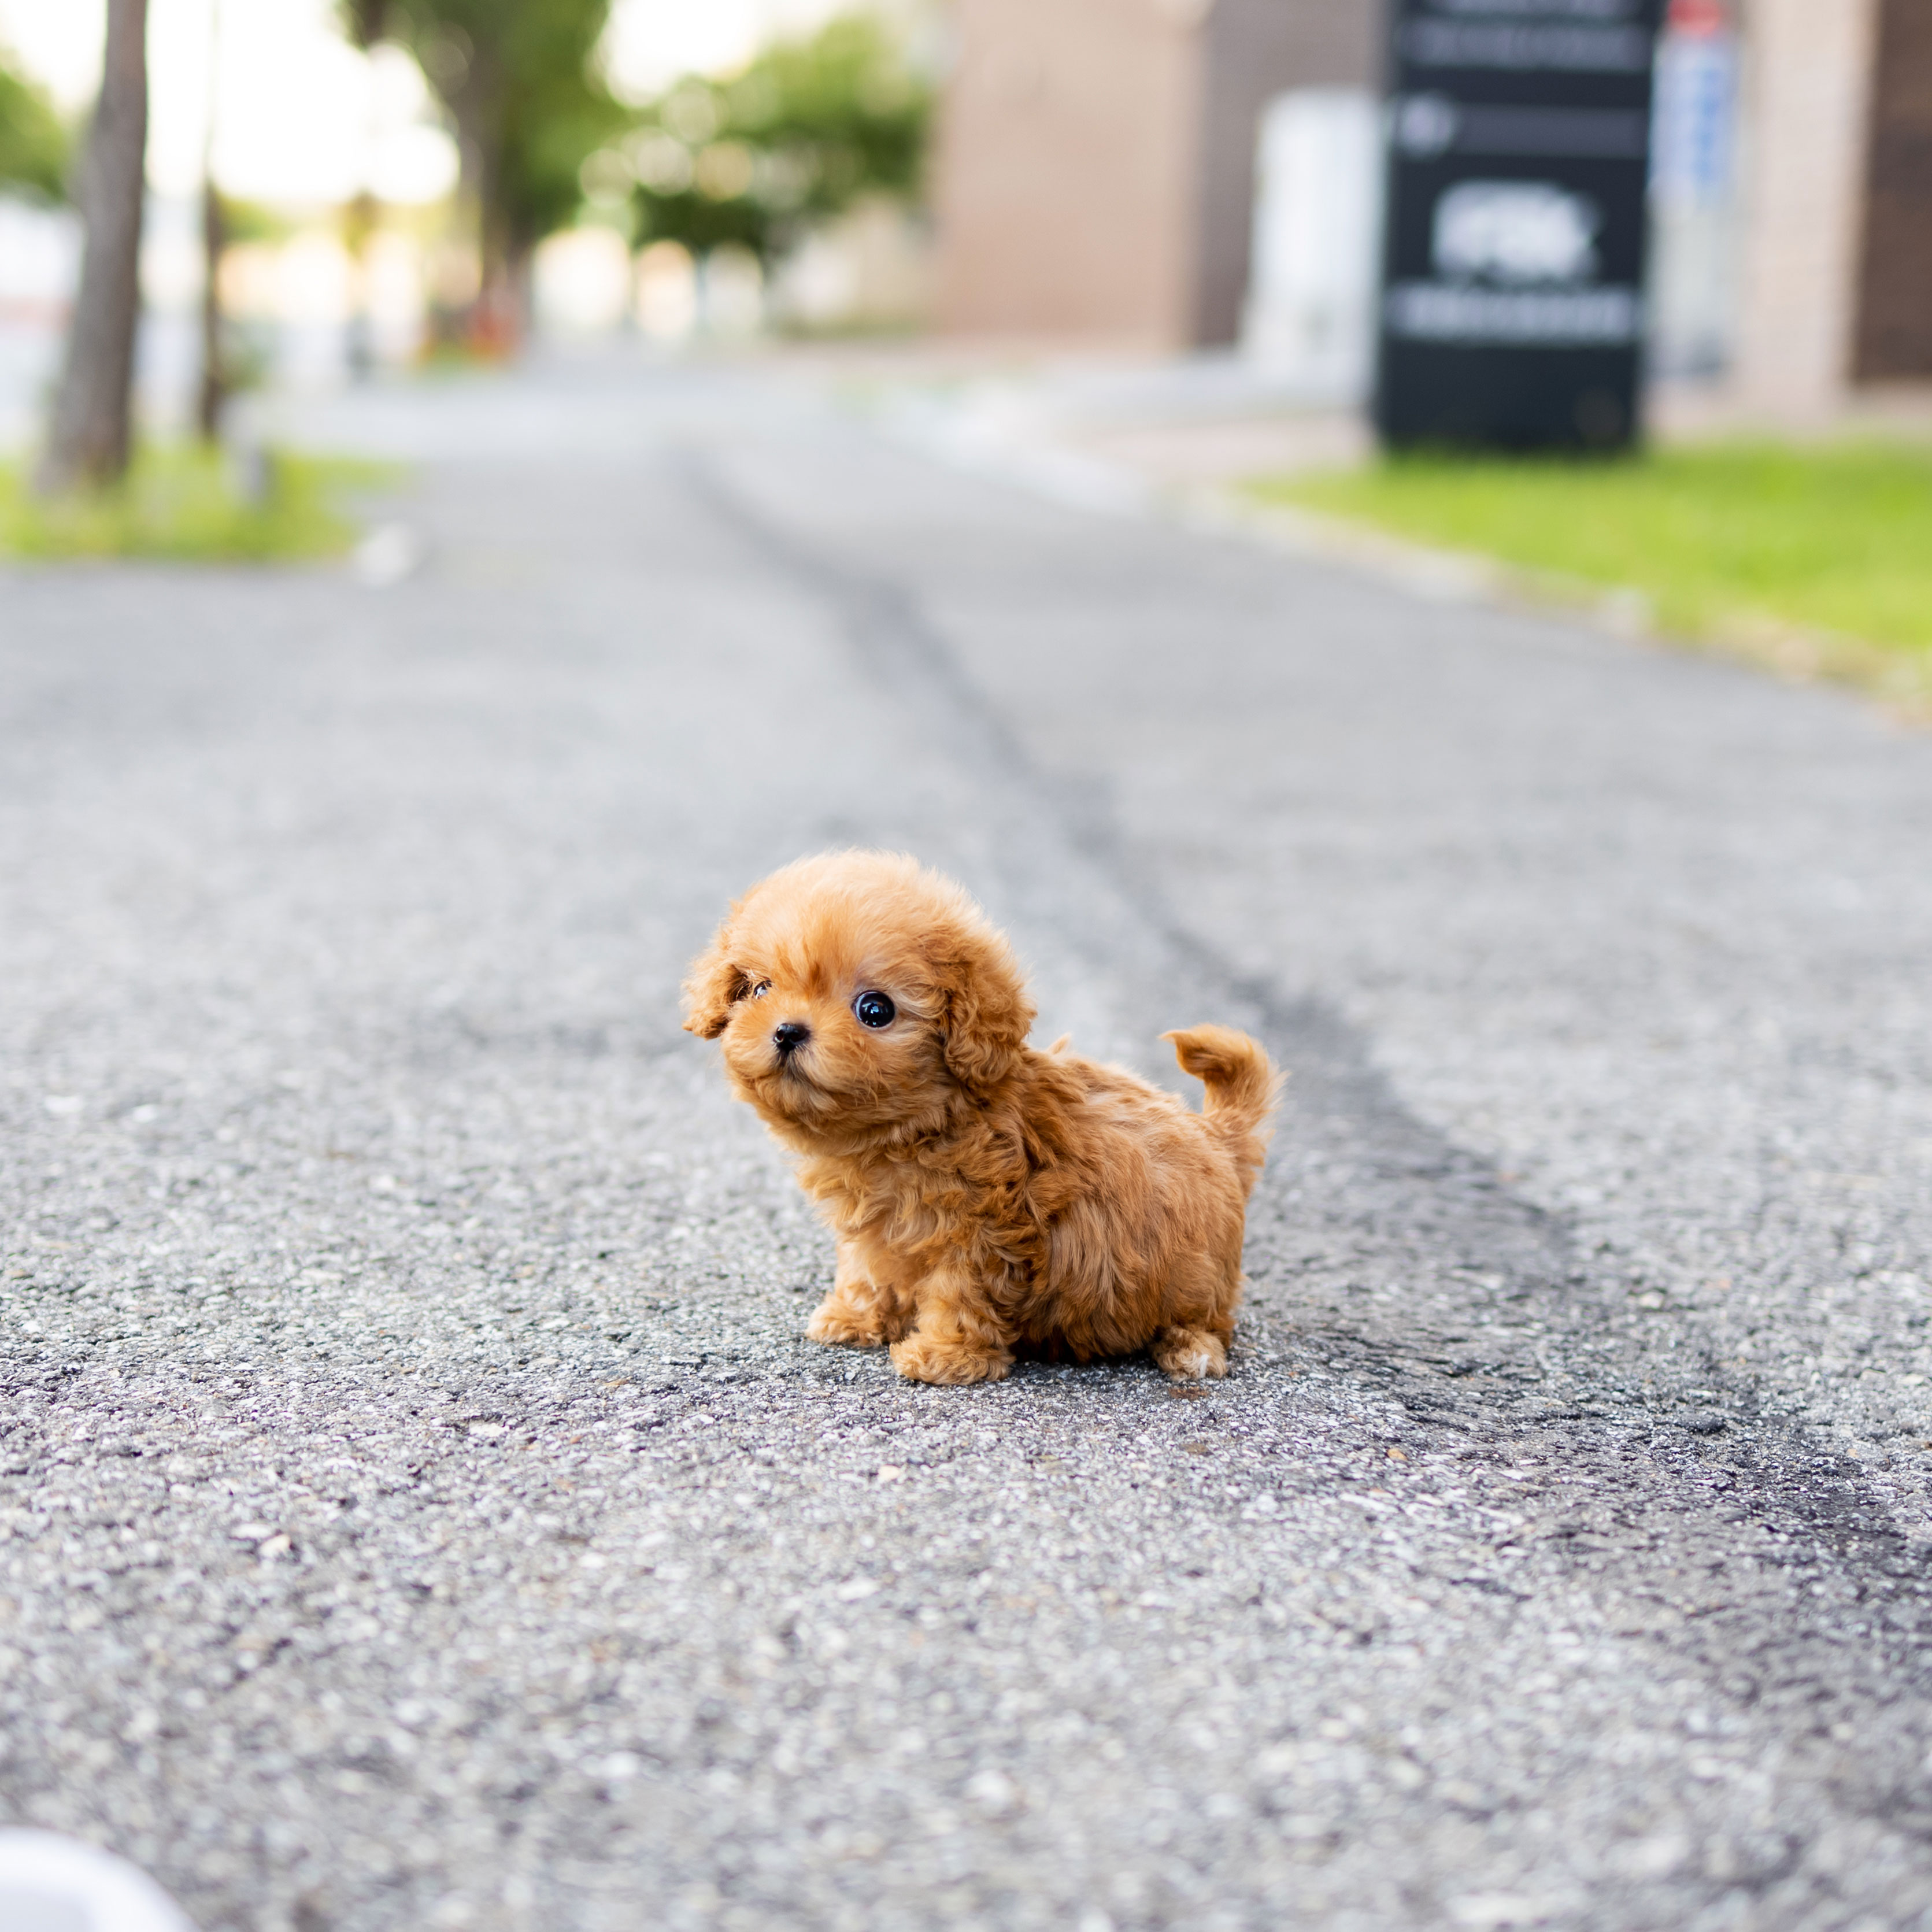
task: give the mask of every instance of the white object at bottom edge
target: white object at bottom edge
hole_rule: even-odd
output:
[[[0,1932],[195,1932],[188,1918],[156,1882],[129,1862],[86,1843],[41,1830],[0,1829]]]

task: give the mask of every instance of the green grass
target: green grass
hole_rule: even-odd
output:
[[[1256,484],[1258,497],[1378,527],[1431,545],[1484,554],[1522,574],[1532,588],[1634,590],[1642,594],[1656,626],[1666,633],[1737,648],[1794,669],[1842,676],[1909,698],[1932,694],[1932,447],[1873,441],[1808,446],[1753,442],[1670,449],[1621,460],[1413,456],[1388,460],[1363,471]]]
[[[329,558],[344,553],[356,537],[356,528],[340,507],[344,494],[392,480],[388,466],[275,454],[266,458],[263,490],[256,502],[238,494],[230,466],[220,453],[194,444],[144,448],[121,484],[44,501],[32,494],[26,462],[0,463],[0,557],[44,560],[136,558],[195,562],[288,562]]]

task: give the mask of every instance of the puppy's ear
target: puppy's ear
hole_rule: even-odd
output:
[[[693,962],[682,987],[686,1005],[685,1029],[706,1039],[715,1039],[726,1028],[734,1004],[750,991],[751,980],[730,958],[732,923],[729,920],[720,928],[710,946]]]
[[[1034,1015],[1018,968],[1004,939],[994,934],[963,934],[935,970],[945,1004],[940,1021],[944,1063],[954,1078],[970,1091],[985,1094],[1006,1079],[1017,1067]]]

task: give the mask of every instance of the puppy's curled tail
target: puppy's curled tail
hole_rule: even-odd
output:
[[[1213,1024],[1167,1032],[1161,1036],[1173,1043],[1180,1067],[1204,1083],[1206,1090],[1204,1117],[1207,1126],[1224,1142],[1241,1171],[1245,1190],[1250,1190],[1263,1162],[1268,1136],[1263,1131],[1287,1077],[1275,1070],[1259,1043],[1238,1030]]]

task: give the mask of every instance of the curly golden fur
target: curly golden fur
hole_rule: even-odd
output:
[[[838,1238],[836,1280],[806,1330],[813,1340],[864,1347],[888,1343],[899,1372],[927,1382],[968,1383],[1004,1376],[1018,1352],[1087,1360],[1144,1350],[1175,1378],[1223,1376],[1239,1293],[1245,1202],[1264,1160],[1265,1123],[1281,1084],[1258,1045],[1239,1032],[1210,1025],[1168,1034],[1180,1064],[1208,1088],[1202,1114],[1126,1071],[1027,1044],[1034,1012],[1009,945],[959,886],[903,856],[850,851],[804,860],[770,875],[739,900],[686,981],[688,1030],[718,1039],[733,1089],[800,1160],[797,1173]]]

